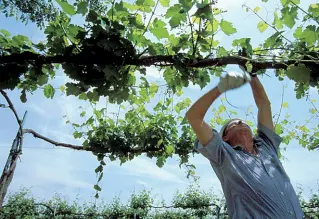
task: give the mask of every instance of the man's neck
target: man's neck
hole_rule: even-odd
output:
[[[245,150],[252,154],[256,154],[257,153],[254,148],[253,143],[253,139],[251,138],[243,137],[245,138],[240,138],[238,139],[234,142],[232,142],[233,147],[234,146],[238,145],[242,146]]]

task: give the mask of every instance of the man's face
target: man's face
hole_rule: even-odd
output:
[[[228,141],[235,138],[243,137],[243,135],[246,135],[248,137],[252,136],[252,132],[249,126],[241,120],[235,120],[231,122],[230,122],[226,128],[224,132],[223,140]]]

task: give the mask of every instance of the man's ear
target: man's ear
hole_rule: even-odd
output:
[[[229,139],[230,138],[226,135],[225,135],[222,137],[223,141],[227,142]]]

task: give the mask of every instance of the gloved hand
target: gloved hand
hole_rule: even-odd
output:
[[[220,92],[221,93],[225,92],[225,91],[237,88],[241,86],[247,82],[251,80],[250,74],[245,71],[246,72],[241,73],[237,72],[228,72],[226,76],[220,79],[220,81],[217,87]]]

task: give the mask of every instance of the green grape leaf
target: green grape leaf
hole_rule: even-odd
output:
[[[220,57],[227,56],[227,50],[225,48],[220,46],[218,49],[217,57]]]
[[[286,74],[290,79],[295,81],[298,82],[309,82],[310,80],[310,70],[303,64],[298,64],[297,66],[293,65],[290,65],[287,69]]]
[[[169,22],[171,28],[175,28],[179,26],[180,25],[182,20],[186,18],[186,17],[185,13],[180,13],[180,12],[182,9],[182,5],[178,4],[174,4],[174,5],[168,8],[165,15],[165,18],[170,19]]]
[[[281,37],[280,39],[280,35],[285,31],[280,31],[273,34],[273,35],[266,39],[263,46],[266,48],[271,48],[276,46],[277,44],[282,42]]]
[[[103,176],[103,172],[101,172],[99,176],[98,181],[99,182],[102,180]]]
[[[247,61],[245,65],[247,72],[251,73],[249,72],[251,72],[253,67],[251,63],[248,61],[248,63]]]
[[[97,191],[101,191],[101,190],[100,186],[96,184],[95,186],[94,184],[94,189]]]
[[[21,93],[20,98],[21,102],[26,103],[27,99],[26,96],[26,92],[24,88]]]
[[[297,7],[286,8],[286,7],[281,10],[282,16],[283,24],[290,28],[291,28],[295,25],[295,21],[297,17],[297,13],[298,9]]]
[[[300,0],[280,0],[282,5],[285,7],[290,3],[292,2],[292,3],[296,4],[300,4]]]
[[[293,36],[297,39],[302,39],[303,37],[303,32],[302,27],[298,27],[297,29],[296,27],[295,33],[294,31]]]
[[[266,22],[260,21],[257,26],[260,32],[264,32],[268,27],[268,24],[264,23]]]
[[[224,20],[223,19],[220,23],[221,30],[227,35],[228,35],[228,36],[237,32],[236,28],[233,27],[232,23]]]
[[[77,139],[82,137],[83,133],[81,132],[75,131],[73,134],[74,138]]]
[[[42,86],[48,82],[48,76],[46,75],[40,75],[37,79],[37,81],[38,85]]]
[[[174,46],[178,45],[179,41],[177,37],[176,38],[174,34],[170,34],[168,38],[168,39],[172,46]]]
[[[164,7],[168,7],[170,2],[170,0],[160,0],[160,4]]]
[[[51,86],[53,85],[47,84],[44,88],[44,94],[46,98],[50,98],[52,99],[55,93],[55,89]]]
[[[80,117],[83,117],[87,114],[85,113],[87,112],[83,111],[80,113]]]
[[[287,108],[288,107],[288,103],[287,102],[283,102],[282,104],[282,108]]]
[[[72,95],[77,96],[81,94],[82,92],[80,88],[79,87],[72,83],[66,83],[66,92],[67,96]]]
[[[281,124],[276,124],[275,128],[275,132],[277,135],[281,135],[283,132],[283,128]]]
[[[9,37],[10,35],[10,34],[7,30],[1,29],[0,28],[0,33],[2,33],[5,37]]]
[[[84,16],[88,11],[88,3],[87,1],[83,1],[79,3],[78,2],[77,9],[76,13],[78,14],[82,14]]]
[[[161,168],[162,166],[163,168],[165,161],[166,163],[166,158],[164,156],[161,156],[157,157],[156,165]]]
[[[169,36],[169,34],[166,28],[165,29],[166,23],[156,18],[155,17],[153,24],[151,29],[150,27],[150,32],[154,34],[157,38],[157,39],[168,38]]]
[[[258,6],[256,7],[255,7],[253,11],[256,13],[260,10],[260,7]]]
[[[61,1],[63,0],[55,0],[61,7],[64,12],[72,16],[72,15],[76,14],[75,8],[65,0]]]
[[[281,29],[283,28],[283,22],[278,16],[278,14],[275,10],[274,15],[274,20],[272,24],[273,25],[276,27],[274,28]]]
[[[94,90],[93,92],[91,91],[90,90],[87,94],[88,99],[91,101],[93,101],[98,102],[100,97],[98,93]]]
[[[247,54],[252,55],[253,51],[252,47],[250,43],[251,39],[249,38],[240,38],[242,39],[237,39],[233,40],[232,46],[238,46],[242,48],[245,48],[247,53]]]
[[[309,46],[313,46],[318,39],[319,38],[318,36],[318,32],[316,30],[316,26],[314,25],[308,25],[304,31],[303,32],[303,37],[305,41],[308,45]]]
[[[152,82],[150,86],[150,94],[151,98],[153,98],[157,92],[158,91],[158,87],[160,87],[154,82]]]
[[[213,34],[214,33],[218,30],[219,25],[218,21],[214,18],[212,19],[207,22],[207,26],[206,31]]]
[[[81,100],[87,100],[88,99],[87,94],[83,92],[83,93],[80,94],[78,98]]]
[[[175,153],[175,149],[172,145],[168,145],[167,147],[166,145],[165,151],[168,156],[170,156],[174,154]]]

